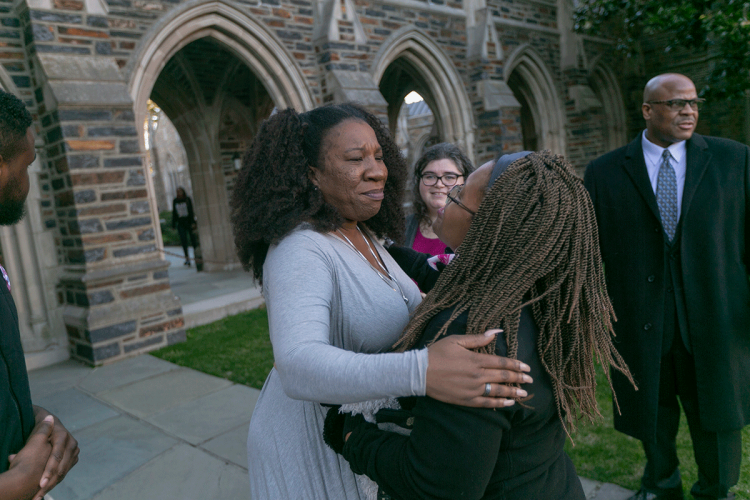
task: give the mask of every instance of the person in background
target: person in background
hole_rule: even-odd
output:
[[[419,291],[377,241],[385,235],[399,240],[403,231],[402,197],[407,168],[394,141],[380,120],[362,108],[351,104],[336,104],[298,114],[293,108],[279,111],[266,120],[245,155],[232,195],[232,223],[240,262],[262,283],[275,362],[254,408],[248,435],[248,469],[253,500],[359,500],[361,496],[349,465],[323,443],[322,430],[327,409],[319,403],[343,403],[393,395],[424,395],[456,404],[500,408],[515,402],[503,399],[526,394],[520,387],[500,385],[530,382],[524,363],[468,350],[491,342],[492,335],[448,337],[424,349],[387,354],[421,299]]]
[[[632,500],[678,500],[684,498],[676,446],[681,410],[686,414],[699,477],[690,492],[695,499],[734,498],[729,490],[740,478],[742,428],[750,423],[750,155],[749,146],[730,140],[696,134],[700,102],[693,82],[682,74],[663,74],[650,79],[644,88],[642,114],[647,128],[630,143],[595,160],[585,170],[585,184],[594,202],[609,290],[618,320],[615,327],[618,348],[641,388],[635,393],[617,373],[613,379],[623,414],[614,416],[614,428],[641,441],[647,458],[641,488]]]
[[[11,293],[11,280],[4,268],[0,266],[2,277],[0,281],[0,500],[40,500],[65,477],[68,472],[78,461],[79,448],[76,439],[69,433],[58,419],[39,406],[32,405],[24,355],[21,342],[17,311]],[[13,225],[24,217],[25,201],[30,188],[28,168],[35,158],[34,139],[31,116],[22,101],[11,94],[0,90],[0,225]]]
[[[179,237],[184,251],[185,259],[184,266],[191,266],[188,248],[189,241],[195,251],[197,244],[197,239],[195,234],[196,224],[192,201],[185,191],[183,187],[178,187],[176,193],[176,197],[173,201],[172,226],[178,230]]]
[[[463,184],[466,178],[474,169],[473,165],[466,155],[455,145],[448,143],[440,143],[427,149],[417,161],[414,170],[413,201],[413,213],[408,216],[406,220],[405,246],[420,252],[434,256],[446,253],[446,245],[437,237],[432,228],[433,223],[437,217],[437,211],[445,205],[447,192],[456,184]]]

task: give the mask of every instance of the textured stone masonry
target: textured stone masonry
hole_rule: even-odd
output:
[[[169,289],[168,270],[159,253],[160,240],[149,170],[152,166],[142,136],[146,97],[154,100],[171,119],[185,144],[206,269],[237,269],[227,206],[237,173],[235,164],[262,122],[280,102],[301,108],[348,100],[357,100],[394,128],[404,95],[414,89],[424,97],[436,120],[428,142],[450,140],[466,148],[477,164],[531,144],[565,154],[581,173],[587,162],[630,139],[642,128],[639,95],[646,77],[665,69],[685,71],[703,85],[711,57],[700,55],[692,66],[689,53],[661,54],[662,38],[644,41],[644,62],[622,60],[608,40],[573,35],[568,3],[549,0],[406,0],[251,0],[232,2],[205,0],[20,0],[0,0],[0,85],[22,97],[32,113],[38,138],[39,167],[32,172],[33,236],[38,242],[41,274],[50,320],[48,330],[67,337],[72,355],[96,365],[185,339],[181,304]],[[702,113],[698,131],[747,141],[744,105],[709,104]],[[153,86],[138,94],[146,79]]]

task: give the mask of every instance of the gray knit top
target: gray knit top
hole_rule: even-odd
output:
[[[347,403],[390,396],[424,395],[426,389],[427,349],[402,353],[386,353],[399,337],[408,321],[410,312],[421,302],[418,289],[380,245],[375,245],[387,268],[399,284],[383,280],[366,261],[348,245],[330,234],[321,234],[302,226],[269,250],[264,266],[264,294],[268,311],[270,335],[274,353],[275,366],[265,383],[253,413],[248,436],[248,463],[252,499],[360,499],[355,478],[347,463],[323,443],[322,432],[326,409],[318,403]],[[409,301],[404,302],[399,287]]]

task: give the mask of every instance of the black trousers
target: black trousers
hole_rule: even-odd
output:
[[[643,442],[647,463],[642,480],[643,489],[662,495],[677,494],[681,495],[682,487],[675,442],[680,420],[680,402],[686,415],[698,470],[698,480],[690,490],[695,499],[714,499],[731,498],[728,490],[738,482],[741,462],[741,431],[713,432],[705,430],[700,423],[694,357],[686,350],[679,332],[675,332],[668,355],[662,357],[656,439],[652,442]]]
[[[178,223],[177,226],[179,236],[184,252],[186,260],[189,260],[188,245],[188,238],[190,239],[190,243],[194,249],[197,245],[197,239],[195,234],[191,226],[182,225]]]

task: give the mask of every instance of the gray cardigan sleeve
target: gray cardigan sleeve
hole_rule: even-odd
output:
[[[331,310],[338,305],[332,302],[336,293],[334,281],[336,264],[330,255],[308,238],[294,233],[269,251],[264,267],[264,292],[268,313],[270,334],[276,367],[286,395],[292,398],[326,403],[341,404],[392,396],[424,395],[426,390],[427,349],[398,353],[365,354],[352,352],[332,345],[330,341]],[[419,301],[418,295],[409,299],[416,306]]]

